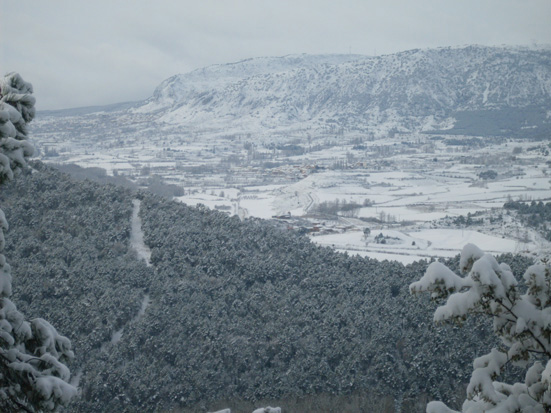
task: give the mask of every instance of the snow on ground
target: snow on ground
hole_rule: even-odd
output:
[[[456,251],[461,250],[463,246],[469,243],[484,246],[485,252],[495,254],[516,252],[519,248],[519,242],[510,239],[506,239],[485,234],[475,231],[459,229],[429,229],[411,233],[410,235],[427,241],[434,251],[453,251],[455,256]]]
[[[257,217],[265,219],[269,219],[273,216],[278,214],[278,210],[273,207],[274,199],[269,196],[246,196],[241,197],[239,204],[240,208],[246,211],[247,216]]]
[[[466,243],[471,243],[484,247],[485,252],[496,254],[520,252],[520,248],[527,249],[536,248],[535,245],[522,244],[517,241],[484,234],[477,231],[456,229],[428,229],[414,232],[405,232],[394,230],[387,230],[373,231],[367,239],[361,231],[348,232],[335,234],[311,236],[312,241],[320,245],[331,247],[339,251],[345,251],[352,255],[357,254],[361,256],[377,259],[397,260],[405,264],[422,259],[453,257],[458,254]],[[384,235],[386,243],[382,244],[376,242],[375,237],[380,234]]]
[[[139,216],[139,212],[141,201],[136,199],[137,200],[133,200],[133,211],[132,215],[131,228],[130,241],[132,248],[134,248],[137,254],[139,259],[143,259],[146,263],[148,267],[152,265],[150,261],[151,255],[151,251],[148,246],[144,242],[144,235],[142,229],[141,219]]]

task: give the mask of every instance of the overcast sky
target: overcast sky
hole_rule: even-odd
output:
[[[232,62],[252,57],[307,53],[311,54],[328,53],[387,54],[410,49],[471,44],[492,45],[534,45],[551,44],[551,0],[234,0],[47,0],[0,0],[0,69],[3,74],[15,70],[34,86],[38,109],[54,109],[105,104],[145,99],[150,96],[157,85],[168,77],[212,64]]]

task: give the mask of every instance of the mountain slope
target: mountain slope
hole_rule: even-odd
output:
[[[348,401],[361,398],[366,411],[381,411],[374,407],[381,399],[402,400],[405,407],[423,395],[452,402],[463,397],[457,390],[467,378],[473,353],[492,345],[487,326],[469,322],[464,329],[445,329],[431,324],[433,304],[410,296],[406,286],[420,276],[427,266],[423,261],[406,267],[398,263],[350,257],[314,245],[290,231],[282,230],[265,221],[251,219],[243,221],[203,208],[192,208],[145,194],[137,195],[110,185],[102,186],[85,181],[76,183],[63,175],[37,163],[35,173],[24,174],[2,190],[0,199],[11,229],[7,235],[7,253],[14,275],[14,300],[28,315],[45,317],[72,340],[76,356],[72,369],[80,378],[81,397],[67,410],[80,412],[113,411],[203,411],[230,401],[244,403],[250,411],[257,400],[276,400],[280,405],[298,398]],[[136,196],[142,197],[141,214],[146,244],[151,248],[153,268],[138,260],[130,244],[131,205]],[[507,259],[517,275],[526,260],[511,257]]]
[[[372,127],[395,119],[400,128],[412,130],[422,128],[430,118],[435,126],[442,124],[456,113],[485,110],[501,111],[513,108],[538,107],[551,108],[551,51],[471,46],[463,48],[449,48],[426,50],[416,50],[378,57],[336,56],[302,56],[298,57],[255,59],[228,65],[215,66],[170,78],[158,87],[153,97],[136,111],[159,110],[159,120],[173,124],[196,125],[211,122],[216,125],[235,122],[245,128],[248,124],[274,128],[308,121],[318,127],[331,123],[350,128]]]
[[[290,140],[297,136],[303,139],[306,130],[313,140],[347,132],[356,137],[384,137],[393,132],[433,132],[462,135],[548,138],[551,134],[551,49],[500,48],[476,46],[408,51],[391,55],[373,57],[353,55],[288,56],[276,58],[256,58],[234,63],[211,66],[167,79],[158,86],[152,97],[143,102],[102,107],[39,113],[32,127],[37,140],[46,147],[54,135],[70,141],[103,142],[110,139],[115,146],[126,140],[189,136],[197,135],[208,139],[231,135],[252,135],[259,141]]]
[[[334,65],[346,62],[367,59],[360,55],[287,55],[289,56],[248,59],[234,63],[215,65],[193,71],[184,75],[176,75],[162,82],[156,89],[152,97],[145,104],[153,103],[165,107],[180,103],[194,94],[201,94],[210,89],[222,89],[227,86],[252,76],[281,73],[298,68],[314,68],[321,65]]]

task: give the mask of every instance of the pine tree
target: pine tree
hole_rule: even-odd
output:
[[[468,243],[461,253],[460,268],[467,276],[461,277],[439,262],[431,263],[422,279],[410,285],[410,292],[415,293],[426,291],[431,292],[433,299],[446,299],[445,303],[436,310],[434,317],[435,322],[453,321],[462,322],[470,313],[484,314],[492,318],[494,332],[501,340],[501,346],[492,349],[490,353],[476,358],[473,363],[474,369],[467,390],[467,398],[462,407],[462,412],[507,412],[542,413],[551,411],[551,266],[546,262],[530,266],[524,274],[524,292],[520,291],[519,284],[508,265],[497,262],[493,256],[484,253],[474,245]],[[495,381],[509,364],[524,368],[524,379],[512,384]],[[455,412],[440,402],[430,402],[427,407],[427,413],[446,413]]]
[[[10,299],[12,288],[10,267],[3,254],[5,245],[4,232],[9,228],[4,213],[0,209],[0,411],[52,411],[65,404],[77,394],[77,389],[69,383],[71,373],[65,363],[73,357],[70,341],[59,334],[46,320],[39,318],[27,321],[24,316]],[[11,73],[0,79],[0,183],[13,179],[16,170],[26,165],[26,159],[33,154],[33,147],[27,140],[27,124],[34,118],[35,112],[32,85],[24,81],[19,74]]]

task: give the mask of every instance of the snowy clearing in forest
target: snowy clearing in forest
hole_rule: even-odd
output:
[[[131,224],[131,228],[130,243],[132,247],[136,252],[139,259],[143,259],[146,263],[147,267],[152,265],[150,261],[151,255],[151,251],[149,247],[144,243],[144,235],[142,229],[142,224],[140,216],[139,218],[139,213],[141,201],[136,199],[133,202],[133,210]]]
[[[383,259],[399,261],[406,264],[422,259],[454,257],[467,243],[487,246],[486,252],[494,254],[511,253],[534,250],[537,246],[530,243],[526,244],[510,239],[505,239],[470,230],[452,229],[430,229],[405,233],[395,230],[373,231],[367,239],[361,231],[349,232],[334,234],[311,236],[312,241],[320,245],[331,247],[342,252],[347,252],[351,255],[357,254],[361,256],[382,260]],[[380,236],[379,242],[376,240]]]

